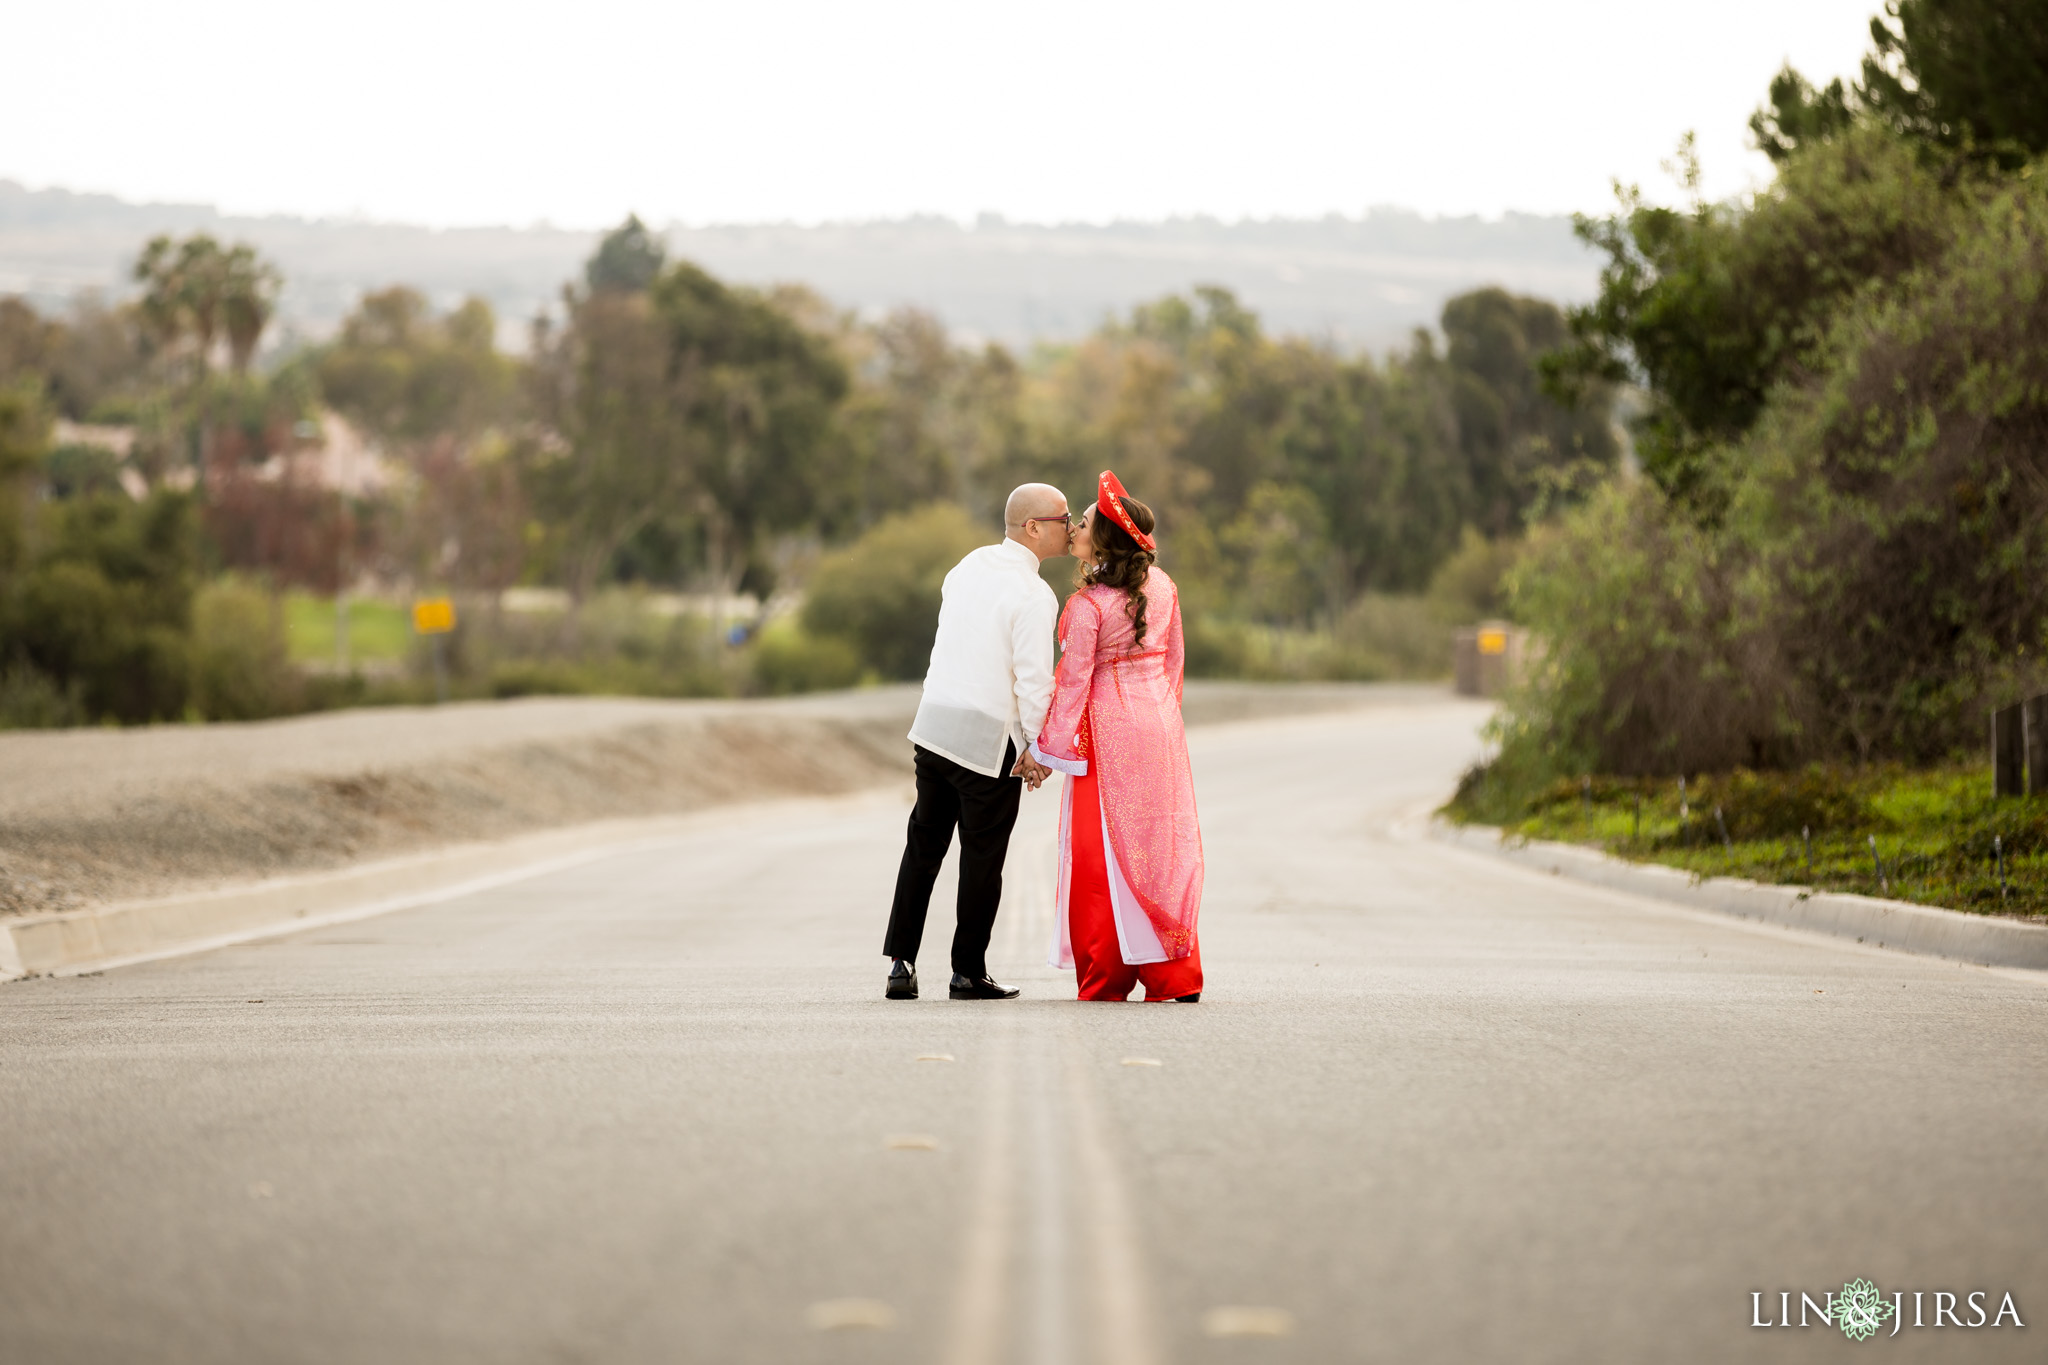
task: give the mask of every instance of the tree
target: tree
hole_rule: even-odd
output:
[[[1553,303],[1490,287],[1449,299],[1441,314],[1458,440],[1471,479],[1469,520],[1491,538],[1518,534],[1527,511],[1545,494],[1605,473],[1616,464],[1620,453],[1611,426],[1611,387],[1595,380],[1580,388],[1569,407],[1543,392],[1539,372],[1540,359],[1567,346],[1571,338],[1566,315]]]
[[[1457,546],[1460,528],[1473,518],[1471,476],[1457,449],[1458,433],[1443,362],[1427,336],[1418,336],[1408,354],[1379,367],[1364,357],[1347,360],[1295,341],[1277,349],[1272,386],[1284,396],[1269,437],[1278,454],[1278,477],[1313,493],[1327,530],[1329,592],[1314,604],[1326,618],[1334,616],[1359,590],[1412,591],[1426,583],[1435,566]]]
[[[843,329],[835,339],[855,377],[837,418],[818,520],[827,535],[843,535],[870,526],[883,516],[934,501],[961,499],[969,439],[963,430],[969,406],[965,385],[974,360],[954,347],[940,321],[928,313],[908,308],[894,311],[875,326]]]
[[[525,502],[501,436],[515,418],[517,366],[495,348],[496,319],[487,302],[473,297],[443,316],[435,316],[424,296],[408,287],[392,287],[365,295],[314,365],[326,401],[376,439],[410,476],[395,503],[396,527],[381,539],[383,549],[397,556],[399,572],[494,594],[517,580],[525,564]],[[367,547],[358,519],[343,507],[336,551],[352,565]],[[338,587],[346,590],[348,571],[339,569]]]
[[[1596,301],[1569,312],[1573,343],[1543,362],[1549,392],[1567,402],[1581,398],[1592,383],[1636,381],[1651,400],[1635,431],[1637,453],[1646,472],[1664,488],[1709,510],[1716,497],[1708,453],[1749,431],[1773,386],[1794,372],[1821,338],[1833,311],[1858,291],[1895,281],[1937,257],[1953,235],[1958,199],[1912,147],[1883,128],[1862,123],[1830,141],[1802,148],[1782,164],[1776,182],[1745,205],[1696,202],[1686,211],[1651,205],[1634,187],[1623,191],[1615,215],[1576,220],[1580,236],[1607,256]]]
[[[1865,106],[1900,132],[1942,146],[1974,151],[2014,169],[2048,147],[2048,5],[2041,0],[1889,0],[1884,14],[1870,20],[1874,51],[1864,59],[1857,93]]]
[[[401,285],[367,294],[344,321],[337,338],[318,355],[316,371],[323,396],[335,407],[400,456],[448,436],[465,443],[511,417],[514,394],[514,364],[495,349],[496,319],[487,301],[471,297],[446,316],[434,317],[424,295]]]
[[[30,498],[30,478],[41,462],[48,446],[49,424],[39,387],[31,381],[19,378],[0,386],[0,575],[5,575],[17,564],[25,548],[27,528],[32,509]]]
[[[546,428],[521,446],[531,504],[546,523],[573,603],[581,604],[604,576],[622,546],[646,525],[689,509],[696,434],[684,418],[700,381],[695,371],[672,366],[667,336],[644,293],[565,293],[569,321],[560,331],[537,325],[531,376],[534,405]]]
[[[151,239],[135,263],[131,276],[144,287],[139,312],[148,331],[163,348],[174,351],[189,339],[191,360],[201,378],[209,371],[217,342],[225,338],[233,370],[245,372],[275,307],[281,276],[246,243],[224,249],[208,234],[195,234],[179,243],[164,234]]]
[[[630,214],[624,223],[605,236],[585,267],[586,285],[592,293],[615,292],[643,292],[651,287],[662,271],[666,257],[665,243],[639,220],[636,214]]]
[[[1770,82],[1767,93],[1767,106],[1754,112],[1748,123],[1755,143],[1774,163],[1782,163],[1802,146],[1824,141],[1847,130],[1855,116],[1840,77],[1832,80],[1824,89],[1817,89],[1788,62]]]
[[[709,576],[720,587],[744,586],[765,593],[773,585],[762,542],[765,533],[802,526],[818,515],[818,462],[849,380],[842,361],[827,340],[809,331],[758,292],[727,287],[691,263],[679,262],[662,274],[649,295],[665,341],[666,362],[682,402],[678,415],[688,431],[690,493],[706,529]]]
[[[693,529],[704,549],[702,572],[721,592],[740,587],[766,594],[774,579],[764,542],[768,533],[811,525],[820,510],[822,460],[849,377],[830,340],[804,327],[766,295],[725,285],[691,263],[677,262],[644,291],[607,288],[565,292],[566,326],[537,328],[532,395],[547,432],[524,447],[531,504],[550,526],[572,597],[580,603],[613,567],[623,546],[651,525]]]
[[[59,326],[51,358],[49,379],[54,402],[65,415],[77,421],[132,420],[132,411],[148,400],[148,380],[146,359],[133,305],[110,307],[89,291],[77,297]],[[111,418],[101,410],[112,408]]]
[[[1332,605],[1331,562],[1323,507],[1308,490],[1298,485],[1263,483],[1254,487],[1241,513],[1222,534],[1223,545],[1231,552],[1238,576],[1237,599],[1252,618],[1280,626],[1304,621]]]
[[[12,296],[0,297],[0,385],[31,381],[41,385],[51,368],[62,330],[56,323],[44,318],[25,300]]]

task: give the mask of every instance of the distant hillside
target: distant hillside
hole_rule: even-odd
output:
[[[1486,283],[1569,302],[1592,296],[1597,266],[1561,217],[1431,219],[1382,209],[1363,217],[1224,223],[1204,218],[1106,225],[1025,225],[987,216],[969,227],[936,217],[816,226],[750,225],[668,229],[672,249],[727,279],[752,283],[800,280],[840,304],[873,313],[909,303],[930,309],[964,335],[1014,343],[1072,337],[1137,301],[1206,282],[1229,286],[1277,332],[1305,333],[1373,350],[1399,342],[1413,327],[1433,325],[1445,297]],[[442,230],[359,221],[227,216],[203,205],[142,204],[0,181],[0,289],[55,307],[85,288],[117,294],[127,288],[126,267],[149,234],[202,231],[255,244],[288,275],[281,313],[286,333],[317,338],[330,330],[364,290],[394,283],[414,284],[443,305],[479,293],[500,312],[508,344],[517,344],[526,319],[551,304],[591,250],[597,234],[541,227]]]

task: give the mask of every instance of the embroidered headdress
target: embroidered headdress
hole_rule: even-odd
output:
[[[1104,470],[1099,477],[1098,508],[1101,513],[1117,523],[1147,553],[1156,553],[1156,543],[1152,536],[1140,530],[1121,501],[1127,494],[1114,472]]]

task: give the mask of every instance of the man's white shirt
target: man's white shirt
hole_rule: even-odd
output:
[[[1003,761],[1006,742],[1022,755],[1043,725],[1053,689],[1053,657],[1058,598],[1038,574],[1038,556],[1019,542],[1007,540],[972,551],[945,577],[938,629],[918,711],[908,736],[913,743],[985,776],[1007,776]]]

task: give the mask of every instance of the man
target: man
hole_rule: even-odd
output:
[[[1025,484],[1006,501],[1004,541],[972,551],[945,577],[938,629],[918,711],[908,737],[915,746],[916,795],[883,951],[893,959],[885,990],[886,999],[918,998],[915,964],[932,890],[957,824],[961,851],[950,999],[1012,999],[1020,992],[1000,986],[987,974],[986,953],[1001,895],[1003,866],[1025,779],[1035,788],[1046,774],[1027,754],[1043,723],[1053,689],[1053,649],[1058,600],[1037,572],[1042,561],[1069,553],[1070,519],[1065,495],[1045,484]]]

